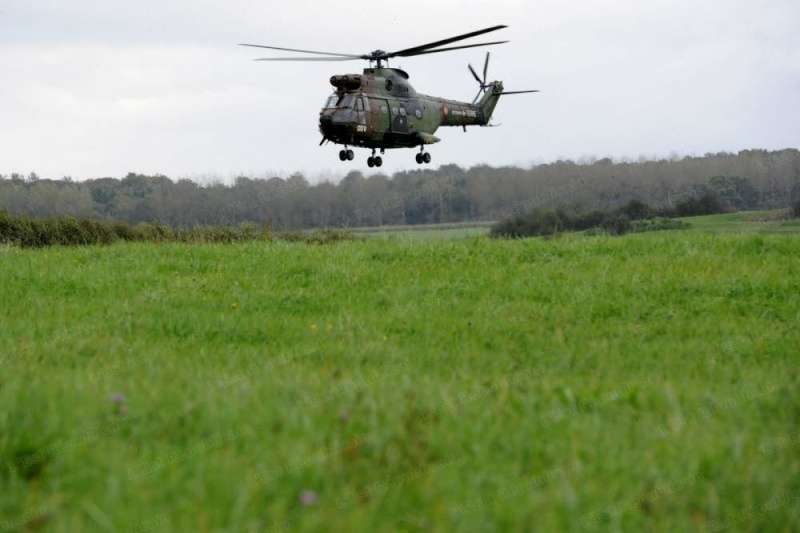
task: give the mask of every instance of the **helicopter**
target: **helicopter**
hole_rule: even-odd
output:
[[[340,161],[352,161],[356,155],[350,147],[361,147],[373,150],[366,163],[370,167],[381,167],[383,158],[375,153],[385,154],[386,149],[419,147],[420,151],[416,154],[416,164],[431,163],[432,157],[424,148],[441,140],[433,134],[441,126],[461,126],[466,133],[467,126],[487,126],[501,95],[540,92],[536,90],[505,91],[501,81],[486,82],[490,53],[486,54],[481,78],[469,64],[468,69],[481,87],[471,103],[420,94],[410,85],[408,73],[398,68],[389,68],[389,58],[408,57],[482,46],[502,44],[509,41],[498,41],[447,47],[449,44],[505,28],[507,25],[497,25],[457,36],[392,52],[377,50],[364,54],[349,54],[306,50],[254,44],[239,44],[243,46],[316,55],[312,57],[279,57],[254,59],[258,61],[339,61],[368,60],[369,66],[360,74],[339,74],[331,76],[330,82],[334,89],[320,112],[319,129],[323,137],[319,145],[329,142],[345,146],[339,153]]]

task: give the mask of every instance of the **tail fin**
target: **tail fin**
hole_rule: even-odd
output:
[[[494,81],[487,85],[485,93],[480,100],[476,104],[482,112],[484,125],[488,124],[495,108],[503,91],[503,84],[499,81]]]

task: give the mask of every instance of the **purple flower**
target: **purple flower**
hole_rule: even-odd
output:
[[[316,505],[318,501],[318,497],[316,492],[308,490],[301,492],[299,499],[301,504],[305,506],[312,506]]]
[[[125,395],[121,393],[114,393],[109,395],[109,400],[115,403],[119,404],[124,402],[125,400]]]

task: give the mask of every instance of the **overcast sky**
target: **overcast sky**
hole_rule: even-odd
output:
[[[530,165],[562,158],[692,155],[749,148],[781,149],[800,145],[800,3],[796,0],[596,0],[581,2],[546,0],[417,0],[364,2],[220,0],[0,0],[0,174],[36,172],[45,178],[123,177],[128,171],[202,180],[214,177],[287,175],[300,170],[312,181],[339,178],[354,168],[372,174],[366,165],[367,150],[356,150],[356,161],[340,163],[336,144],[319,147],[318,113],[331,90],[330,75],[360,72],[367,62],[273,63],[251,61],[273,52],[236,46],[241,42],[359,54],[377,49],[397,50],[498,24],[510,27],[483,37],[487,40],[509,39],[507,44],[401,59],[390,64],[407,70],[417,92],[470,101],[478,89],[466,63],[480,68],[486,50],[492,51],[489,78],[503,80],[506,90],[541,89],[542,93],[503,97],[494,115],[498,128],[439,128],[440,143],[430,147],[434,165]],[[414,150],[387,150],[383,173],[416,167]]]

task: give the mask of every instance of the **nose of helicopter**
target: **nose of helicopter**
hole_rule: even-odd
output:
[[[327,137],[335,137],[337,133],[341,128],[342,124],[340,124],[341,121],[336,117],[331,114],[326,113],[319,116],[319,130]]]
[[[334,130],[336,130],[333,117],[329,114],[321,114],[319,120],[319,128],[322,134],[326,136],[334,135]]]

